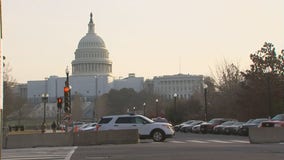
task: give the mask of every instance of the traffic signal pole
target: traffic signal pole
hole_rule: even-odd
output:
[[[71,109],[71,89],[69,83],[69,71],[67,66],[66,71],[66,76],[67,76],[66,78],[64,90],[64,108],[65,114],[64,118],[65,124],[65,132],[69,131],[66,129],[68,129],[68,125],[71,121],[71,112],[72,114]]]
[[[63,99],[60,97],[58,98],[57,99],[57,125],[60,125],[61,123],[61,112]]]

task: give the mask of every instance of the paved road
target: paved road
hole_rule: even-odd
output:
[[[284,144],[250,144],[247,137],[217,135],[205,134],[207,135],[199,134],[191,134],[177,133],[174,139],[167,139],[166,142],[160,143],[154,142],[150,140],[141,140],[140,144],[122,145],[110,145],[92,146],[78,147],[70,159],[73,160],[81,159],[79,160],[100,159],[123,160],[133,160],[131,159],[140,160],[170,160],[174,159],[181,160],[210,160],[214,159],[223,160],[268,160],[266,159],[280,160],[284,160]]]
[[[158,143],[151,140],[141,140],[139,144],[109,145],[84,146],[74,147],[56,147],[16,149],[6,149],[2,150],[2,160],[26,160],[30,159],[39,160],[53,160],[57,159],[68,160],[68,159],[75,160],[89,160],[104,159],[119,160],[121,159],[126,160],[130,159],[141,160],[170,160],[174,159],[181,160],[210,160],[214,159],[225,160],[267,160],[267,159],[280,160],[284,160],[284,143],[276,144],[250,144],[247,137],[218,135],[204,134],[177,133],[175,137],[171,139],[168,139],[164,142]]]

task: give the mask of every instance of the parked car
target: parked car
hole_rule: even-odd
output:
[[[180,129],[181,132],[186,132],[184,133],[191,132],[192,132],[192,128],[197,125],[203,123],[204,123],[204,121],[198,120],[194,120],[194,121],[188,124],[183,125]]]
[[[245,122],[236,122],[231,125],[226,126],[225,125],[223,134],[227,134],[228,135],[232,134],[237,135],[238,134],[241,127],[244,123]]]
[[[187,121],[186,121],[177,125],[174,126],[174,130],[176,131],[180,131],[181,128],[185,125],[187,125],[195,121],[193,120],[189,120]]]
[[[255,119],[246,123],[241,126],[240,130],[239,135],[246,136],[248,136],[249,132],[249,128],[256,127],[258,127],[261,122],[269,120],[266,118],[257,118],[259,119]]]
[[[284,127],[284,114],[279,114],[275,116],[270,120],[266,121],[263,121],[260,125],[260,127]]]
[[[233,120],[234,119],[219,118],[215,118],[211,120],[207,123],[202,123],[200,127],[200,132],[205,134],[206,133],[211,133],[213,132],[213,128],[218,125],[224,123],[224,122]]]
[[[164,141],[167,138],[173,137],[175,133],[175,132],[172,125],[168,123],[162,122],[155,122],[152,120],[146,117],[141,115],[132,114],[128,114],[126,115],[118,115],[106,116],[102,117],[100,121],[98,122],[97,129],[98,131],[107,130],[113,130],[134,129],[138,129],[138,133],[141,139],[150,138],[158,142]]]
[[[89,123],[84,125],[79,128],[79,131],[92,131],[96,130],[96,127],[97,123],[95,122],[93,123]]]
[[[219,125],[217,125],[214,127],[213,128],[213,133],[218,134],[222,134],[226,132],[224,130],[226,126],[230,126],[237,122],[238,121],[234,120],[232,121],[227,121]]]
[[[200,133],[200,126],[204,123],[208,123],[207,122],[203,122],[203,123],[196,125],[192,127],[191,132],[194,133]]]

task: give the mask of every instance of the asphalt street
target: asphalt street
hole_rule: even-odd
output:
[[[270,159],[277,160],[284,160],[284,143],[266,144],[250,144],[248,137],[206,134],[176,133],[175,137],[168,139],[164,142],[154,142],[151,140],[142,140],[137,144],[111,145],[78,146],[62,147],[44,147],[34,148],[12,149],[3,149],[1,158],[4,160],[61,160],[96,160],[100,159],[121,160],[174,160],[216,160],[214,159],[223,160],[266,160]]]
[[[84,146],[82,147],[78,147],[70,159],[75,160],[101,159],[126,160],[174,160],[172,159],[181,160],[212,160],[216,159],[221,160],[259,160],[268,160],[266,159],[280,160],[284,160],[284,144],[250,144],[247,137],[218,135],[206,134],[207,135],[198,134],[177,133],[175,137],[171,139],[168,139],[164,142],[154,142],[150,140],[141,140],[139,144],[119,145]]]

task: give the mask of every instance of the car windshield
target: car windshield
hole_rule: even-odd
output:
[[[155,122],[147,117],[143,116],[140,117],[142,118],[150,123],[154,123]]]
[[[227,121],[223,123],[221,124],[223,125],[231,125],[235,123],[235,121]]]
[[[221,122],[221,119],[213,119],[208,122],[208,123],[217,124]]]
[[[268,120],[269,119],[257,119],[253,120],[250,124],[259,124],[263,121]]]
[[[202,121],[195,121],[189,124],[192,125],[196,125],[204,122]]]
[[[101,118],[101,119],[98,124],[105,124],[109,123],[112,119],[113,118]]]
[[[276,121],[274,120],[280,121],[284,121],[284,114],[280,114],[282,115],[277,115],[271,119],[273,120]]]

